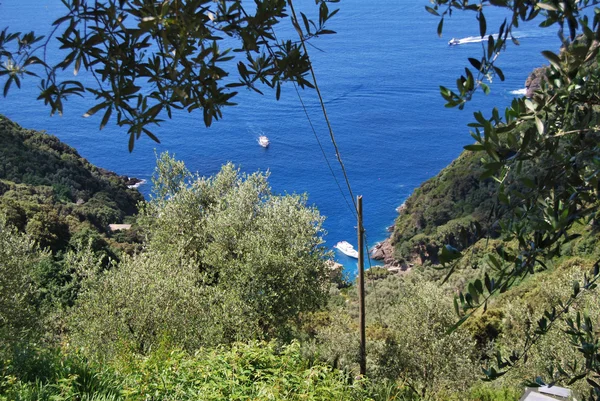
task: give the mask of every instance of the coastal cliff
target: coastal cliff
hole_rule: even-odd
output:
[[[95,166],[79,155],[76,150],[63,143],[54,136],[32,130],[25,129],[3,116],[0,116],[0,214],[11,224],[23,232],[27,232],[43,247],[47,247],[56,252],[65,248],[73,235],[86,229],[101,233],[107,233],[109,223],[121,223],[124,218],[137,213],[137,204],[144,199],[136,189],[130,188],[136,181]]]
[[[464,151],[461,155],[439,173],[416,188],[411,195],[397,210],[399,214],[395,222],[391,236],[376,248],[372,249],[372,255],[375,259],[384,261],[385,267],[392,271],[407,270],[416,265],[439,264],[438,255],[442,246],[449,245],[461,251],[475,244],[483,238],[494,239],[498,234],[500,223],[508,209],[498,201],[498,183],[491,178],[481,179],[484,170],[480,153]],[[530,98],[545,80],[546,66],[534,69],[525,82],[526,96]],[[530,177],[542,179],[545,173],[544,158],[525,165]],[[520,183],[514,182],[507,184],[517,191],[525,190]]]
[[[395,223],[392,235],[381,248],[381,252],[373,254],[379,258],[384,258],[386,267],[401,267],[405,270],[414,264],[420,265],[427,262],[438,263],[437,255],[442,245],[449,244],[460,250],[469,246],[488,234],[494,235],[494,223],[502,212],[496,201],[497,184],[492,179],[480,180],[483,170],[479,155],[465,151],[447,167],[434,177],[428,180],[415,190],[402,206],[398,208],[399,215]]]
[[[498,183],[491,178],[481,179],[484,172],[482,157],[485,157],[485,152],[464,151],[459,157],[439,173],[416,188],[409,198],[397,209],[399,213],[391,236],[371,254],[376,258],[384,261],[386,268],[393,271],[397,269],[406,270],[416,265],[440,264],[438,256],[442,247],[448,245],[460,251],[470,248],[472,256],[477,251],[491,250],[494,244],[499,245],[500,228],[504,219],[514,219],[509,210],[518,206],[514,199],[504,203],[498,200]],[[532,182],[546,182],[550,173],[549,167],[555,162],[551,154],[540,154],[533,158],[523,161],[519,164],[520,174],[527,177]],[[572,242],[568,251],[575,255],[589,256],[590,252],[579,252],[580,245],[587,241],[594,250],[600,242],[590,227],[585,227],[578,234],[582,237]],[[530,97],[546,80],[546,66],[533,70],[525,82],[526,96]],[[509,173],[505,178],[503,183],[509,193],[521,194],[530,191],[523,181]],[[508,158],[514,153],[507,141],[505,154],[498,157]],[[568,185],[555,179],[556,185]],[[474,266],[478,262],[466,261]]]

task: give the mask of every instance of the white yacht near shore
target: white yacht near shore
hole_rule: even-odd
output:
[[[359,255],[358,251],[349,243],[346,241],[340,241],[333,247],[337,249],[344,254],[350,257],[358,259]]]

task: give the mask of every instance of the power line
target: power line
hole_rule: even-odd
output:
[[[330,137],[336,153],[336,156],[341,167],[344,178],[354,206],[356,213],[352,213],[357,217],[358,209],[348,176],[337,145],[333,131],[317,81],[315,72],[309,57],[309,67],[313,81],[319,100],[320,105],[327,125]],[[308,52],[297,17],[292,0],[288,0],[293,18],[293,23],[297,31],[304,51],[308,58]],[[369,251],[369,247],[367,239],[366,231],[359,221],[360,228],[358,229],[362,231],[365,241],[365,245],[367,249],[367,257],[370,270],[372,267]],[[380,324],[381,322],[381,307],[379,297],[374,285],[372,285],[379,314]],[[324,151],[317,136],[301,98],[300,99],[305,112],[322,151]],[[325,154],[324,155],[328,165],[330,165]],[[300,97],[296,84],[295,87],[299,97]],[[348,204],[345,195],[344,198]],[[334,174],[334,179],[337,181]]]
[[[357,206],[354,194],[352,190],[346,170],[341,157],[333,131],[324,103],[316,78],[314,70],[309,57],[309,68],[318,97],[325,120],[328,128],[329,134],[335,150],[336,156],[341,167],[346,184],[350,194],[350,196],[354,205],[354,209],[357,210]],[[297,31],[305,54],[308,58],[308,52],[297,17],[292,0],[288,0],[293,18],[293,23]]]
[[[330,171],[343,198],[354,217],[357,218],[356,209],[356,204],[354,201],[353,194],[346,174],[345,169],[340,157],[330,124],[325,111],[323,101],[319,92],[319,97],[322,108],[325,113],[325,117],[332,137],[332,141],[336,150],[336,155],[340,163],[355,207],[352,208],[333,170],[315,129],[299,91],[295,81],[292,81],[297,94],[312,131],[315,137]],[[308,54],[302,35],[300,33],[300,39],[303,45],[306,54]],[[271,47],[267,45],[267,49],[272,57],[276,57],[271,48]],[[246,17],[248,17],[247,11],[241,6],[241,10]],[[318,92],[318,88],[314,72],[313,71],[312,75]],[[277,40],[274,30],[271,28],[272,36]],[[314,46],[313,47],[322,52],[324,51]],[[312,65],[310,62],[309,65],[312,72]],[[293,18],[296,18],[295,13]],[[260,36],[264,39],[263,35]]]
[[[352,208],[338,180],[328,159],[326,154],[311,120],[306,107],[303,101],[299,91],[295,82],[294,83],[294,87],[295,89],[308,121],[311,128],[319,146],[330,171],[342,196],[351,212],[356,218],[356,210]]]
[[[342,170],[346,184],[354,205],[354,215],[356,216],[355,211],[357,210],[357,206],[353,192],[346,170],[345,166],[341,158],[341,156],[325,106],[317,81],[315,73],[311,62],[309,62],[309,67],[313,81],[319,100],[320,105],[327,125],[331,140],[335,150],[337,158]],[[305,41],[298,23],[297,17],[292,0],[288,0],[292,13],[294,26],[298,32],[303,49],[308,58],[308,52]],[[301,98],[300,99],[306,115],[310,122],[310,119]],[[313,126],[312,123],[310,123],[319,144],[321,146]],[[368,243],[366,240],[366,229],[365,231],[365,242],[368,251]],[[368,258],[369,268],[372,267],[370,258]],[[295,87],[299,97],[300,97],[297,87]],[[326,160],[328,164],[327,158],[324,154]]]
[[[340,165],[354,208],[351,207],[345,194],[342,189],[324,150],[298,89],[294,81],[294,87],[308,121],[330,171],[346,203],[354,217],[356,218],[358,209],[354,194],[343,162],[341,156],[325,106],[312,64],[309,59],[308,64],[316,91],[318,96],[320,105],[328,128],[329,135],[335,150],[336,156]],[[306,55],[308,57],[308,51],[306,45],[297,17],[292,0],[288,0],[293,18],[293,23],[298,33],[301,44]],[[363,226],[363,231],[365,239],[365,245],[367,249],[367,253],[369,256],[369,247],[366,232]],[[370,257],[367,257],[370,270],[372,266]],[[271,48],[267,46],[269,53],[274,56]],[[246,12],[242,7],[242,12],[247,16]],[[272,31],[274,37],[276,38],[275,32]]]

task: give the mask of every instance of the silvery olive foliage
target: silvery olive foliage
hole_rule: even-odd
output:
[[[206,127],[222,117],[224,108],[235,104],[236,88],[244,87],[261,93],[260,86],[274,88],[279,99],[282,83],[292,81],[302,88],[313,86],[306,78],[311,63],[302,48],[302,42],[321,35],[335,33],[324,26],[338,11],[329,9],[328,4],[340,0],[318,0],[306,12],[318,14],[314,20],[303,13],[290,15],[288,9],[293,6],[291,0],[262,0],[250,3],[237,0],[216,0],[163,1],[145,0],[62,0],[65,13],[54,22],[50,34],[44,37],[34,32],[13,32],[7,27],[0,31],[0,79],[5,97],[13,85],[20,87],[22,80],[36,78],[40,85],[39,99],[49,106],[52,113],[62,114],[65,100],[73,96],[93,95],[97,103],[84,116],[101,113],[100,130],[111,121],[128,130],[130,152],[137,138],[144,134],[158,141],[148,127],[158,124],[177,110],[201,110]],[[279,37],[274,33],[278,27],[289,23],[291,36]],[[52,64],[46,57],[47,52],[57,53],[60,48],[59,62]],[[93,79],[80,79],[84,72],[91,74]]]
[[[526,299],[519,297],[507,297],[506,302],[502,302],[503,314],[503,329],[501,334],[494,344],[497,349],[510,351],[525,349],[537,328],[536,322],[544,317],[545,309],[551,309],[557,300],[568,298],[572,292],[572,282],[581,281],[585,270],[579,261],[575,259],[572,263],[561,265],[556,273],[551,275],[539,275],[537,289]],[[532,374],[539,375],[551,380],[559,378],[562,374],[557,370],[556,366],[568,366],[574,363],[581,366],[585,365],[585,357],[577,348],[572,346],[569,331],[568,319],[576,319],[577,311],[583,311],[594,321],[600,320],[600,307],[597,294],[592,291],[588,291],[577,298],[566,318],[556,322],[556,328],[539,338],[537,342],[530,347],[527,358],[518,364],[499,380],[504,381],[521,382],[525,378],[530,378]],[[586,394],[589,390],[589,385],[584,379],[568,385],[577,394]]]
[[[446,288],[440,288],[437,283],[425,281],[416,276],[410,280],[397,277],[392,277],[372,289],[368,298],[368,305],[371,311],[384,310],[372,316],[373,325],[381,318],[380,323],[389,330],[390,336],[383,344],[379,341],[379,347],[375,346],[372,355],[383,374],[387,367],[392,369],[386,374],[394,373],[391,377],[397,378],[406,383],[414,392],[424,399],[436,398],[444,400],[446,394],[466,392],[476,379],[478,356],[474,340],[469,332],[459,329],[447,335],[448,329],[454,324],[455,316],[453,312],[452,299],[447,296]],[[388,291],[394,297],[385,296]],[[394,355],[389,354],[393,349]]]
[[[125,259],[117,266],[97,278],[79,298],[71,317],[73,342],[108,357],[124,346],[143,354],[164,341],[188,349],[251,339],[289,339],[302,313],[319,309],[326,300],[329,284],[325,261],[329,255],[323,245],[322,219],[317,210],[307,205],[305,195],[272,195],[266,175],[258,173],[247,175],[228,163],[213,177],[203,178],[188,172],[183,164],[163,153],[158,162],[154,198],[141,210],[140,221],[147,238],[141,253]]]
[[[7,224],[4,217],[0,214],[0,351],[11,344],[27,339],[29,335],[39,334],[41,315],[36,305],[38,293],[35,264],[45,257],[49,257],[49,252],[40,251],[38,247],[32,239],[25,234],[19,233],[16,229]]]
[[[492,273],[470,284],[467,290],[457,297],[455,305],[462,322],[476,309],[486,307],[489,298],[506,290],[521,279],[547,267],[548,261],[561,255],[562,246],[580,235],[573,229],[580,225],[589,226],[596,232],[600,190],[599,103],[599,86],[600,78],[598,66],[600,30],[600,11],[597,0],[548,0],[524,1],[488,0],[476,3],[465,1],[433,0],[427,10],[440,18],[438,33],[442,34],[444,22],[456,11],[474,12],[479,24],[480,35],[485,38],[482,57],[469,59],[470,66],[458,80],[456,91],[442,87],[441,92],[449,107],[463,107],[480,87],[487,93],[486,78],[494,75],[504,78],[497,64],[510,41],[518,43],[512,31],[525,24],[535,24],[558,31],[556,47],[541,53],[549,62],[538,87],[530,96],[515,99],[503,113],[495,109],[486,117],[482,111],[474,113],[475,121],[469,125],[475,143],[464,148],[482,154],[486,160],[484,177],[494,177],[500,184],[499,204],[509,205],[513,212],[513,217],[500,222],[503,237],[519,245],[515,248],[499,247],[496,255],[488,258]],[[600,399],[600,352],[597,331],[598,322],[588,317],[583,309],[570,316],[579,298],[589,291],[595,293],[599,270],[597,265],[584,279],[573,281],[571,293],[560,300],[535,323],[536,327],[527,338],[527,347],[509,355],[497,354],[497,363],[484,371],[487,378],[492,379],[502,376],[526,356],[529,348],[562,319],[568,325],[565,331],[571,338],[572,344],[585,359],[585,364],[572,363],[554,367],[558,372],[548,381],[571,384],[579,380],[586,380],[590,388],[589,399]],[[491,6],[505,12],[506,18],[496,30],[490,30],[484,16]],[[545,162],[546,175],[539,179],[531,179],[524,165],[536,160]],[[462,255],[455,249],[447,245],[441,252],[441,261],[451,265]],[[516,182],[527,190],[517,192],[511,184]]]
[[[464,394],[478,379],[479,353],[472,335],[463,328],[446,335],[456,320],[452,299],[448,294],[448,289],[426,279],[415,272],[404,276],[391,275],[383,279],[372,282],[366,286],[367,333],[367,376],[373,380],[382,381],[389,380],[405,388],[418,399],[451,399],[459,394]],[[338,306],[330,305],[329,322],[316,329],[315,340],[305,346],[306,352],[316,354],[337,366],[358,374],[358,341],[356,300],[357,294],[351,293],[349,300]]]

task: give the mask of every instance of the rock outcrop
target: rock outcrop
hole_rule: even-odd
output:
[[[397,261],[394,257],[394,248],[391,243],[391,241],[389,238],[384,241],[374,246],[370,251],[372,259],[379,260],[384,262],[384,268],[392,272],[397,273],[407,271],[412,267],[408,264]]]
[[[546,81],[546,66],[537,68],[530,74],[525,83],[526,93],[526,97],[531,98],[535,92],[541,87],[542,81]]]

